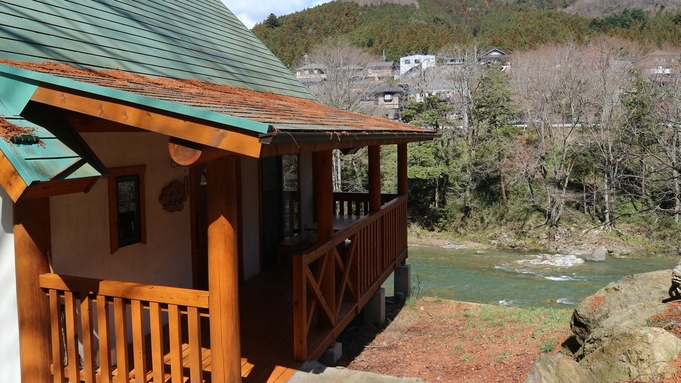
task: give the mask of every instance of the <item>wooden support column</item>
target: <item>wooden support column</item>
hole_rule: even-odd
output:
[[[381,185],[380,162],[380,146],[368,146],[369,172],[369,208],[370,212],[378,212],[381,207]]]
[[[407,181],[408,177],[407,168],[407,154],[408,156],[407,144],[397,144],[398,154],[398,195],[404,195],[408,194],[408,190]]]
[[[241,382],[241,351],[238,283],[239,279],[238,264],[238,219],[237,214],[238,198],[237,187],[239,183],[237,169],[239,162],[236,156],[229,155],[207,164],[207,183],[208,249],[210,336],[212,359],[212,382],[217,383]]]
[[[49,198],[41,198],[17,202],[14,207],[14,236],[19,326],[20,338],[20,353],[22,381],[27,382],[47,382],[53,379],[50,371],[51,359],[49,301],[44,291],[39,286],[39,275],[50,272],[49,253],[51,249],[50,214]]]
[[[332,170],[332,150],[328,151],[314,152],[314,174],[315,184],[318,237],[318,243],[323,243],[329,240],[333,237],[334,230],[333,225],[333,193]],[[336,313],[335,272],[335,260],[330,251],[322,262],[324,266],[322,280],[320,284],[320,289],[331,312]],[[319,323],[321,327],[330,328],[335,326],[335,318],[330,318],[320,315]]]
[[[333,236],[333,193],[332,170],[332,151],[314,152],[314,168],[313,168],[315,184],[316,204],[316,213],[318,233],[318,242],[325,242]]]

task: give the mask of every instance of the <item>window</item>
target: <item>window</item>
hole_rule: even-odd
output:
[[[144,174],[145,166],[136,166],[109,169],[108,189],[109,199],[109,210],[111,253],[115,253],[119,248],[137,243],[146,243],[145,200]]]
[[[393,99],[393,95],[391,94],[384,94],[383,98],[385,102],[391,102]]]

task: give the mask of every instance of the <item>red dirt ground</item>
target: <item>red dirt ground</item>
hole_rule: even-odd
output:
[[[549,311],[541,309],[527,310],[432,299],[419,299],[402,307],[395,305],[387,306],[387,320],[384,326],[363,327],[360,322],[351,324],[338,340],[343,344],[344,355],[339,364],[351,369],[372,372],[400,377],[416,377],[428,382],[522,382],[536,359],[544,352],[558,352],[563,342],[570,336],[569,327],[570,310]]]
[[[344,356],[338,364],[352,369],[400,377],[416,377],[428,382],[523,382],[536,359],[544,352],[555,353],[570,345],[569,320],[572,310],[551,310],[536,309],[526,310],[426,298],[413,301],[404,306],[386,305],[386,323],[382,326],[362,326],[360,315],[337,340],[343,344]],[[650,320],[650,325],[665,328],[681,339],[681,301],[669,302],[665,313]],[[681,383],[681,356],[674,362],[678,374],[662,383]]]

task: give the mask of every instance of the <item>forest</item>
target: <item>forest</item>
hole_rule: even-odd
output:
[[[253,28],[253,33],[289,67],[294,68],[299,64],[302,57],[316,46],[331,39],[344,41],[354,46],[363,48],[376,55],[385,55],[387,60],[397,62],[400,56],[434,53],[446,46],[453,45],[466,46],[475,44],[489,48],[495,47],[508,52],[531,50],[547,44],[568,42],[585,43],[599,36],[619,37],[633,41],[651,50],[666,44],[675,44],[681,41],[681,12],[660,6],[656,10],[626,9],[601,17],[591,18],[564,11],[574,0],[420,0],[419,7],[386,3],[362,6],[352,1],[333,1],[296,13],[278,16],[273,14]]]
[[[557,236],[560,230],[592,228],[653,251],[676,251],[681,229],[681,51],[672,44],[681,40],[681,12],[627,10],[592,19],[558,10],[568,5],[541,1],[472,3],[466,10],[457,7],[463,2],[421,1],[420,8],[387,4],[360,7],[353,2],[332,2],[293,15],[269,18],[254,29],[286,64],[295,67],[305,53],[313,61],[323,60],[324,52],[345,52],[346,63],[371,53],[378,62],[384,49],[387,61],[411,53],[435,53],[439,59],[456,57],[458,65],[440,65],[409,79],[400,79],[400,85],[413,91],[429,90],[423,102],[408,101],[402,113],[402,121],[437,130],[441,136],[432,142],[412,144],[409,149],[409,219],[415,227],[469,237],[483,237],[502,231],[533,246],[543,247],[542,238]],[[362,191],[366,189],[366,152],[362,150],[352,154],[334,156],[338,168],[334,184],[338,191]],[[395,154],[392,147],[382,151],[383,192],[394,191]],[[479,64],[480,54],[493,46],[511,52],[511,66],[495,63]],[[345,101],[320,89],[311,89],[323,103],[353,111],[362,103]],[[289,34],[304,33],[307,38],[277,40],[286,27]],[[346,84],[345,89],[362,88],[359,84]],[[344,17],[330,17],[340,12]]]

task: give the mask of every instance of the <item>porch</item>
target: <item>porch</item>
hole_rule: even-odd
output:
[[[304,253],[293,255],[293,270],[282,268],[268,270],[239,286],[241,377],[244,382],[286,382],[305,360],[317,359],[360,311],[387,278],[407,256],[406,229],[406,195],[382,197],[389,201],[370,214],[366,204],[359,210],[352,210],[358,197],[334,195],[334,215],[358,215],[351,225],[335,233],[326,241],[313,246]],[[214,364],[210,342],[210,330],[219,328],[212,320],[208,291],[70,277],[44,273],[40,278],[40,285],[49,295],[52,354],[52,371],[53,382],[77,381],[92,382],[210,382]]]

